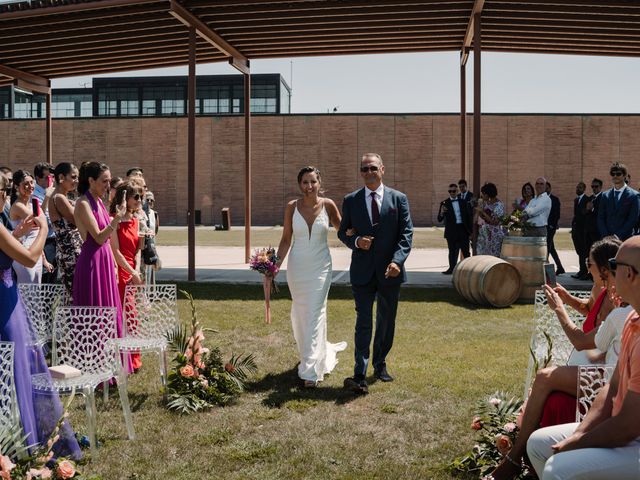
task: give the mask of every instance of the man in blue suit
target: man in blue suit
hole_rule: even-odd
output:
[[[610,174],[612,179],[613,187],[602,194],[599,202],[598,213],[598,228],[601,238],[610,235],[617,235],[619,239],[623,241],[632,236],[634,227],[638,219],[640,207],[638,193],[625,183],[625,179],[627,175],[626,165],[615,162],[610,166]]]
[[[372,362],[376,379],[389,383],[394,378],[387,372],[386,357],[393,344],[397,307],[401,283],[406,282],[405,262],[411,250],[413,227],[406,195],[383,185],[384,166],[380,154],[368,153],[362,157],[360,168],[365,187],[345,196],[342,207],[342,220],[338,234],[340,240],[352,250],[350,277],[357,315],[355,329],[355,359],[354,376],[345,379],[344,387],[359,394],[368,394],[366,375],[370,354],[370,346],[373,329],[373,306],[376,302],[376,322]]]

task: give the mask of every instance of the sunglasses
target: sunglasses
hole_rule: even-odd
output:
[[[455,193],[458,191],[454,189],[451,190],[448,190],[448,193]]]
[[[142,198],[143,197],[139,194],[135,194],[131,197],[128,197],[134,199],[136,201],[140,201]]]
[[[610,176],[615,177],[623,176],[624,175],[623,172],[619,171],[612,171],[611,173],[610,171]]]
[[[377,166],[362,166],[361,165],[360,170],[362,173],[373,172],[377,172],[379,169],[379,167]]]
[[[633,265],[626,263],[618,261],[614,258],[608,259],[609,269],[615,274],[618,266],[626,266],[630,268],[635,274],[639,273],[637,269]]]
[[[600,188],[600,185],[596,184],[595,185],[591,185],[592,190],[593,189]]]

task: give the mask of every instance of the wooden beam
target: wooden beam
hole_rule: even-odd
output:
[[[0,22],[6,20],[11,20],[19,18],[29,18],[47,16],[47,15],[64,14],[75,12],[81,12],[111,8],[149,3],[158,3],[160,0],[103,0],[99,1],[78,3],[48,7],[36,8],[0,13]]]
[[[4,65],[0,64],[0,74],[9,77],[16,79],[24,80],[33,84],[45,87],[49,87],[49,80],[41,76]]]
[[[195,145],[196,127],[195,118],[196,96],[196,30],[194,26],[189,26],[189,33],[188,76],[188,130],[187,134],[188,140],[188,150],[187,154],[188,166],[187,190],[188,204],[188,281],[196,281],[195,262],[195,157]]]
[[[15,86],[24,90],[40,93],[45,95],[49,95],[51,90],[49,81],[49,86],[45,87],[37,84],[20,79],[17,79],[12,82]]]
[[[477,14],[481,14],[484,6],[485,0],[475,0],[474,3],[471,14],[470,14],[465,35],[463,41],[461,53],[461,65],[465,65],[468,59],[468,50],[471,46],[474,35],[474,22]]]
[[[228,56],[234,58],[232,65],[243,73],[249,73],[247,57],[230,44],[198,18],[180,4],[175,0],[170,0],[170,14],[188,27],[193,27],[198,35],[207,41],[219,50]]]

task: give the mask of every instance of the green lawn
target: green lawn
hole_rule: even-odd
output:
[[[528,356],[527,346],[532,326],[532,306],[519,305],[499,310],[466,305],[452,289],[402,289],[394,347],[388,360],[389,370],[397,379],[392,384],[371,383],[369,396],[355,397],[342,389],[342,380],[352,372],[354,310],[350,288],[332,288],[328,308],[330,341],[348,340],[349,348],[340,354],[340,364],[318,389],[302,391],[296,388],[296,352],[289,321],[290,298],[285,287],[272,303],[273,325],[264,325],[262,291],[259,287],[200,284],[180,285],[195,296],[199,317],[204,326],[219,330],[209,334],[205,343],[219,345],[225,353],[254,352],[260,369],[236,404],[187,417],[168,412],[162,405],[154,355],[143,357],[143,370],[130,378],[129,389],[138,440],[127,441],[117,394],[113,393],[106,405],[98,398],[98,436],[103,444],[98,457],[86,465],[83,471],[109,479],[407,479],[450,478],[444,467],[449,461],[472,447],[471,414],[476,400],[501,388],[521,396]],[[71,411],[75,429],[85,431],[84,403],[77,399]],[[187,320],[189,312],[187,300],[180,300],[180,316]]]
[[[244,246],[244,229],[236,226],[229,231],[216,231],[211,228],[198,227],[196,231],[196,244],[200,246]],[[443,236],[443,228],[419,228],[414,233],[413,248],[447,248],[446,242]],[[269,245],[278,246],[282,232],[282,227],[275,227],[252,229],[252,245]],[[170,228],[172,229],[161,228],[157,238],[158,245],[174,246],[187,245],[187,229],[185,227],[180,229]],[[574,250],[569,231],[560,231],[555,238],[556,249]],[[331,247],[345,246],[334,235],[329,235],[329,242]]]

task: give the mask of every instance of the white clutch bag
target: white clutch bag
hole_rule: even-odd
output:
[[[66,365],[56,365],[58,366],[49,367],[49,371],[52,377],[56,379],[67,379],[77,377],[82,375],[82,373],[79,369]]]

